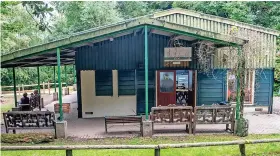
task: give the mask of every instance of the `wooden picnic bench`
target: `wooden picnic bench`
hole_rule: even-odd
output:
[[[142,136],[142,127],[143,125],[142,120],[142,116],[108,116],[104,117],[105,119],[105,130],[107,134],[108,130],[108,125],[118,125],[122,124],[123,125],[125,124],[136,123],[140,124],[140,132]]]
[[[188,131],[190,135],[192,132],[192,126],[193,108],[190,106],[161,106],[159,107],[152,107],[151,109],[150,118],[152,122],[153,120],[153,130],[154,128],[154,124],[172,125],[177,124],[185,124],[186,126],[186,131]]]
[[[235,108],[234,106],[224,105],[226,106],[220,105],[214,105],[210,106],[198,106],[194,108],[194,112],[195,118],[194,116],[193,131],[194,135],[196,132],[196,125],[199,124],[226,124],[226,130],[232,130],[230,131],[234,132],[235,116]],[[231,126],[231,128],[229,129],[229,123]]]
[[[9,112],[3,113],[4,123],[5,123],[6,133],[9,133],[9,130],[13,130],[14,135],[15,134],[17,129],[56,129],[55,124],[55,116],[54,112],[46,111],[13,111]],[[56,138],[56,133],[55,136]]]

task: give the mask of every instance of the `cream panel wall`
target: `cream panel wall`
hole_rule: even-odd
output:
[[[132,115],[136,115],[136,95],[130,96],[118,96],[118,75],[117,70],[113,70],[112,72],[113,76],[113,96],[96,96],[95,89],[95,71],[91,70],[89,71],[81,71],[81,90],[82,106],[83,118],[101,117],[108,116],[113,116]]]

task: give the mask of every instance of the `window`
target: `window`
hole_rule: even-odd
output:
[[[123,70],[125,71],[120,70],[119,72],[118,70],[118,94],[121,95],[134,95],[136,94],[135,90],[136,92],[135,83],[135,70]]]
[[[193,86],[192,85],[192,79],[193,71],[189,70],[177,70],[176,73],[176,84],[177,89],[186,89],[191,91]]]
[[[174,92],[174,72],[160,72],[160,92]]]
[[[253,71],[246,71],[245,74],[245,93],[244,102],[251,103],[252,103],[253,84]],[[237,86],[236,75],[230,72],[228,72],[228,100],[234,102],[236,102],[236,96]]]
[[[112,96],[113,94],[112,77],[112,72],[111,70],[109,71],[95,71],[95,76],[96,92],[96,96]]]

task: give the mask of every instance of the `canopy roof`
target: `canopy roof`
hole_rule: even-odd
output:
[[[9,54],[1,55],[1,68],[16,67],[23,67],[46,66],[51,66],[56,65],[57,61],[56,56],[56,49],[59,48],[61,49],[61,65],[75,64],[75,55],[77,47],[86,46],[92,45],[94,43],[125,35],[132,33],[135,33],[139,31],[143,31],[143,27],[147,25],[149,29],[149,33],[154,33],[168,36],[172,36],[176,35],[180,38],[186,40],[192,41],[199,40],[208,40],[213,42],[217,45],[229,46],[230,45],[243,45],[248,41],[245,39],[239,38],[226,35],[188,26],[162,20],[156,18],[162,15],[159,13],[155,13],[155,14],[127,20],[113,24],[95,28],[80,32],[74,34],[69,37],[44,44],[20,50],[15,51]],[[172,14],[177,11],[182,12],[182,9],[174,9],[172,10],[160,12],[164,15],[167,13]]]

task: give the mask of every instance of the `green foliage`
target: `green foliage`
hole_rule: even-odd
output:
[[[49,13],[53,11],[53,8],[48,6],[48,4],[42,1],[21,1],[22,5],[24,6],[26,10],[31,16],[36,23],[36,25],[41,31],[45,31],[46,29],[50,31],[48,27],[48,22],[46,22],[46,17],[52,13]],[[38,18],[39,22],[37,20]]]
[[[173,3],[173,7],[177,7],[182,8],[193,10],[209,14],[223,17],[232,19],[243,22],[249,23],[266,27],[275,29],[280,30],[280,3],[276,2],[264,2],[266,1],[260,2],[233,2],[235,1],[229,2],[215,1],[193,2],[189,2],[177,1]]]
[[[31,143],[33,144],[46,143],[54,141],[54,136],[52,134],[44,133],[22,133],[18,134],[2,134],[1,137],[1,143],[12,143],[10,144],[19,143]]]
[[[108,24],[117,22],[121,20],[120,16],[116,9],[116,4],[113,2],[95,2],[75,1],[70,2],[52,2],[58,12],[58,15],[54,16],[52,19],[54,23],[54,27],[53,34],[49,36],[49,40],[55,40],[59,38],[66,37],[76,32],[77,32],[89,29]]]
[[[30,67],[26,68],[16,68],[16,81],[17,85],[20,84],[27,84],[25,85],[32,84],[37,84],[38,82],[37,68],[35,67]],[[40,83],[42,84],[43,82],[47,83],[48,81],[52,83],[54,82],[54,72],[53,67],[42,66],[41,68],[40,66]],[[68,65],[66,69],[66,77],[65,74],[65,70],[64,66],[61,66],[61,79],[63,83],[67,82],[68,85],[72,85],[74,82],[74,69],[73,65]],[[9,69],[1,69],[1,85],[4,86],[9,86],[13,85],[13,81],[12,68],[7,68]],[[56,69],[56,73],[55,82],[57,82],[57,66]]]
[[[122,17],[126,19],[132,18],[140,16],[143,16],[148,14],[151,13],[152,10],[148,7],[147,2],[137,1],[124,1],[122,2],[118,2],[118,7],[117,7],[119,12],[121,12]]]
[[[21,4],[9,2],[1,2],[1,54],[3,54],[20,49],[26,48],[30,46],[34,45],[34,43],[38,44],[42,43],[43,37],[44,39],[45,34],[38,30],[31,16],[29,15]]]
[[[171,8],[173,2],[167,1],[169,2],[160,2],[152,1],[148,2],[142,1],[119,1],[117,4],[117,8],[119,13],[120,12],[122,18],[126,19],[133,18],[150,14],[158,10],[163,10]]]

